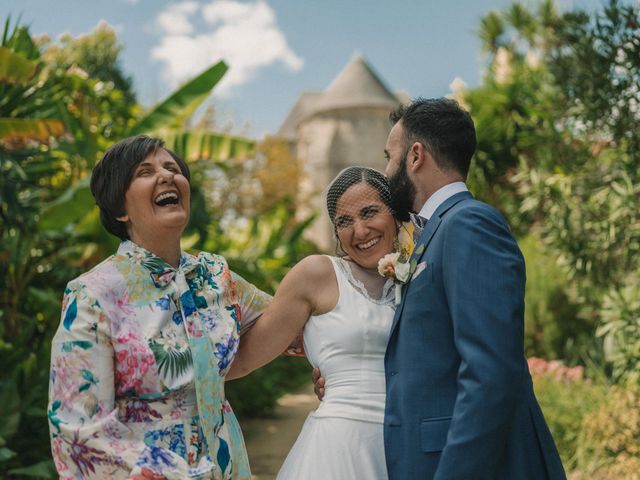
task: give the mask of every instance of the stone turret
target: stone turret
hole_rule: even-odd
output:
[[[390,125],[388,119],[389,112],[407,99],[391,93],[361,55],[355,55],[324,92],[306,92],[301,95],[281,126],[277,135],[289,141],[294,155],[301,163],[303,174],[299,188],[300,204],[308,206],[299,210],[298,214],[303,217],[309,214],[309,208],[320,212],[319,218],[308,230],[308,236],[325,251],[332,252],[335,247],[331,225],[324,204],[324,194],[329,183],[342,169],[350,165],[366,165],[384,172],[385,162],[383,152]]]

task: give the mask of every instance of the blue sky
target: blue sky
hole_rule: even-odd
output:
[[[213,97],[221,124],[232,124],[234,132],[258,136],[275,132],[301,92],[325,89],[357,51],[362,54],[391,90],[407,92],[411,96],[445,96],[453,79],[461,77],[471,88],[480,82],[483,60],[477,33],[480,18],[492,9],[501,9],[511,4],[512,0],[315,0],[184,0],[180,1],[150,0],[0,0],[0,18],[21,16],[33,34],[48,33],[53,39],[66,32],[76,35],[91,31],[102,20],[115,27],[123,44],[122,67],[132,77],[140,102],[150,105],[166,96],[176,85],[223,57],[231,67]],[[591,10],[601,5],[603,0],[556,0],[560,9],[579,7]],[[535,7],[537,1],[529,0],[524,4]]]

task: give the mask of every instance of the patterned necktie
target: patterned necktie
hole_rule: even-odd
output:
[[[426,218],[414,213],[410,213],[410,218],[415,227],[413,236],[414,244],[417,244],[419,238],[427,222]]]

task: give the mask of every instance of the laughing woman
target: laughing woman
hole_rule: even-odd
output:
[[[251,477],[241,431],[224,394],[224,378],[237,351],[240,332],[256,320],[270,298],[230,271],[223,257],[205,253],[193,256],[180,250],[180,237],[190,217],[189,169],[184,162],[154,138],[139,136],[123,140],[109,149],[92,173],[91,189],[99,207],[103,226],[122,240],[117,252],[88,272],[70,282],[65,291],[61,323],[53,340],[48,413],[53,457],[61,478],[131,479],[247,479]]]

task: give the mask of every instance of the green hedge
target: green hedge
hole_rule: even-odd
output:
[[[606,400],[601,403],[598,408],[589,415],[584,417],[578,445],[578,463],[584,479],[599,480],[617,479],[640,480],[640,388],[634,385],[625,387],[615,386],[610,389]]]
[[[548,362],[533,357],[529,362],[534,381],[535,392],[555,441],[565,467],[573,480],[640,480],[640,388],[634,385],[607,385],[604,373],[594,371],[594,378],[584,378],[582,367],[569,368],[556,361]]]

